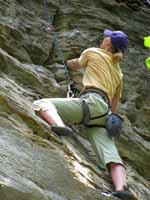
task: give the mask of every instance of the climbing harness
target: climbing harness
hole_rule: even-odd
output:
[[[91,127],[96,126],[100,126],[98,125],[89,125],[89,122],[92,120],[98,119],[104,117],[108,115],[110,108],[109,104],[110,106],[109,100],[106,94],[102,91],[98,89],[92,88],[93,89],[89,88],[87,89],[86,89],[81,93],[80,97],[82,100],[83,116],[83,118],[81,122],[83,124],[86,126]],[[91,117],[90,112],[89,106],[86,99],[88,98],[89,94],[93,94],[91,93],[96,94],[103,98],[105,102],[106,102],[108,106],[108,110],[106,111],[107,112],[99,116],[93,117]]]
[[[83,118],[81,122],[81,123],[90,128],[91,127],[101,127],[106,128],[108,134],[112,139],[112,137],[119,138],[120,136],[123,122],[123,118],[117,114],[115,113],[111,113],[110,105],[109,100],[106,94],[102,91],[98,89],[92,88],[93,89],[89,88],[91,89],[84,89],[86,90],[82,93],[81,94],[80,98],[82,99],[83,115]],[[91,117],[90,111],[88,103],[86,99],[88,98],[89,94],[93,94],[91,93],[95,94],[94,93],[102,97],[107,104],[108,105],[108,109],[105,113],[95,117]],[[88,123],[91,122],[93,120],[102,118],[105,117],[106,119],[106,120],[105,124],[101,125],[96,124],[92,124]]]
[[[77,91],[76,86],[71,76],[66,63],[65,60],[62,50],[60,46],[56,32],[54,26],[53,27],[52,23],[54,20],[54,16],[49,16],[48,11],[48,5],[47,7],[48,3],[47,0],[44,0],[44,8],[45,16],[48,20],[49,25],[46,29],[46,31],[51,32],[49,33],[53,33],[54,40],[54,44],[58,54],[64,67],[66,76],[69,82],[69,84],[67,86],[67,95],[68,99],[70,97],[72,97],[70,98],[75,97]]]

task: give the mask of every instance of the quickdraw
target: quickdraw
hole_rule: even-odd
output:
[[[76,92],[77,92],[76,86],[70,74],[66,63],[64,57],[62,50],[60,46],[56,32],[54,26],[53,27],[52,23],[54,20],[54,16],[52,16],[50,17],[48,13],[48,5],[47,7],[48,3],[47,0],[44,0],[45,15],[48,20],[49,25],[45,30],[51,33],[53,33],[54,40],[54,44],[60,58],[65,70],[65,73],[69,82],[69,84],[67,86],[67,97],[70,98],[74,97],[76,96]]]

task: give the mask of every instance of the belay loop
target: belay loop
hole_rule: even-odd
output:
[[[70,97],[74,97],[76,94],[77,90],[74,82],[71,76],[66,63],[64,57],[63,53],[58,40],[57,34],[56,34],[54,26],[52,24],[53,20],[54,22],[54,17],[49,17],[48,10],[48,6],[47,8],[48,3],[47,0],[44,0],[45,15],[48,20],[49,24],[50,25],[46,28],[46,32],[47,31],[51,33],[53,33],[54,39],[54,44],[60,58],[65,70],[65,74],[66,74],[68,81],[69,79],[69,84],[67,86],[67,95],[68,99]]]

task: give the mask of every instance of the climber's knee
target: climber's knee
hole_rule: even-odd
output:
[[[57,110],[55,106],[50,100],[51,99],[40,99],[42,100],[38,100],[34,101],[32,106],[34,111],[35,111],[36,114],[39,114],[43,112],[49,111],[53,112],[57,112]]]

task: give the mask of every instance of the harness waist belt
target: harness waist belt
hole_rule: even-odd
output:
[[[110,106],[110,102],[108,97],[106,93],[102,90],[95,88],[85,88],[84,91],[81,92],[80,97],[86,94],[91,93],[95,93],[101,96],[108,105],[109,106]]]

